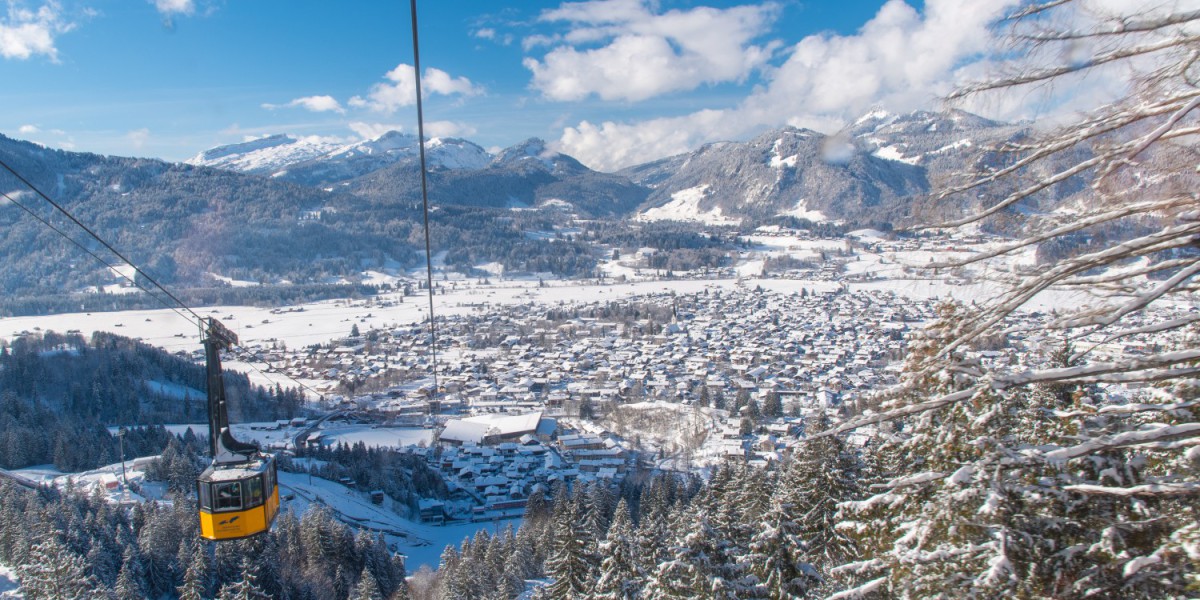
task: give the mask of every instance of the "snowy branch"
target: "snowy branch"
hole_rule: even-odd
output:
[[[1093,56],[1089,60],[1053,67],[1036,69],[1010,78],[983,82],[965,87],[950,94],[947,98],[954,100],[985,91],[1016,87],[1060,78],[1066,75],[1083,71],[1107,64],[1156,53],[1170,49],[1200,43],[1200,36],[1181,36],[1158,42],[1118,49]]]
[[[1044,453],[1041,457],[1052,462],[1062,462],[1103,451],[1168,441],[1172,441],[1200,437],[1200,423],[1186,423],[1181,425],[1163,426],[1152,429],[1126,432],[1109,436],[1102,436],[1080,444]]]
[[[1034,42],[1074,41],[1087,39],[1126,35],[1136,33],[1147,33],[1183,24],[1200,19],[1200,11],[1193,11],[1184,13],[1167,15],[1161,18],[1150,20],[1144,19],[1136,20],[1132,18],[1119,20],[1117,26],[1107,30],[1083,31],[1055,31],[1030,34],[1021,34],[1016,37],[1021,40]]]
[[[1127,497],[1136,496],[1162,497],[1191,495],[1200,493],[1200,482],[1182,482],[1180,483],[1164,483],[1140,485],[1126,488],[1084,484],[1067,486],[1063,488],[1069,491],[1086,495],[1101,495]]]

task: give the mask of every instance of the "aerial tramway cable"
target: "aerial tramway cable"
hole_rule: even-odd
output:
[[[433,389],[430,401],[436,400],[439,389],[437,374],[437,336],[434,309],[434,298],[430,227],[425,140],[423,122],[423,110],[419,50],[417,9],[416,0],[410,0],[412,31],[417,118],[421,189],[424,223],[424,236],[426,260],[426,278],[429,306],[429,315],[431,370]]]
[[[90,256],[110,271],[118,275],[165,307],[196,326],[203,333],[205,328],[206,318],[201,316],[147,273],[118,251],[109,243],[19,173],[4,160],[0,158],[0,167],[7,171],[38,196],[43,199],[112,253],[123,263],[134,269],[135,273],[141,276],[177,304],[172,305],[160,296],[144,286],[137,279],[119,270],[98,254],[57,226],[21,202],[12,194],[0,191],[0,196],[19,208],[36,220],[59,235]],[[323,394],[285,373],[278,372],[301,388],[322,398]],[[267,365],[270,369],[274,369],[273,365],[260,358],[257,353],[253,353],[255,358]],[[249,367],[265,376],[264,372],[248,362]]]
[[[100,256],[84,245],[16,199],[13,195],[0,191],[0,196],[7,200],[50,229],[54,231],[110,270],[144,291],[134,278],[116,269]],[[190,317],[156,294],[146,293],[168,309],[174,312],[185,320],[192,321]],[[9,167],[0,160],[6,169]]]
[[[19,173],[6,162],[0,159],[0,166],[11,173],[14,177],[102,245],[123,262],[133,268],[137,274],[143,277],[194,317],[198,324],[203,323],[204,319],[159,283],[92,230]],[[14,201],[20,207],[43,223],[87,252],[112,271],[112,266],[97,255],[84,247],[80,243],[46,221],[42,219],[21,204]],[[146,291],[131,278],[122,274],[141,290]],[[13,200],[9,195],[5,194],[6,199]]]
[[[200,536],[213,541],[240,539],[268,531],[279,511],[280,502],[275,456],[260,451],[257,445],[242,442],[233,437],[228,419],[225,389],[219,352],[232,349],[238,345],[238,337],[215,319],[202,317],[68,211],[0,158],[0,165],[36,194],[43,199],[181,307],[187,314],[167,305],[187,321],[190,314],[200,328],[205,355],[211,465],[196,479]],[[46,226],[71,242],[110,270],[114,270],[113,265],[70,235],[17,200],[14,194],[0,192],[2,196]],[[165,300],[144,287],[134,277],[118,272],[135,286],[165,305]],[[287,376],[307,390],[303,383]]]
[[[136,287],[199,327],[206,355],[210,448],[213,463],[196,480],[202,537],[216,541],[238,539],[269,531],[279,509],[278,481],[274,456],[259,451],[257,446],[236,440],[229,428],[220,352],[238,347],[238,337],[215,319],[202,317],[119,251],[0,158],[0,166],[40,197],[184,310],[184,314],[140,284],[136,278],[115,270],[111,264],[73,237],[17,200],[12,194],[0,192],[2,196],[91,256],[111,271],[115,271]],[[437,348],[426,158],[421,89],[416,0],[410,0],[412,23],[422,200],[426,257],[426,279],[429,302],[431,373],[433,381],[432,406],[439,390],[437,378]],[[314,390],[288,375],[283,375],[305,389]]]

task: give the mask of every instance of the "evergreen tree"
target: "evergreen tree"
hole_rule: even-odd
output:
[[[716,596],[715,586],[721,565],[717,562],[723,555],[718,534],[712,527],[705,514],[694,507],[679,512],[673,523],[674,534],[673,541],[670,545],[668,559],[657,565],[644,590],[645,595],[652,598],[675,599],[710,598]]]
[[[784,412],[782,402],[778,392],[773,390],[767,393],[762,406],[762,414],[769,418],[778,418],[782,417]]]
[[[609,528],[605,541],[600,545],[599,554],[604,557],[599,569],[594,591],[590,597],[595,600],[632,600],[637,597],[644,582],[644,573],[640,571],[634,557],[633,529],[626,501],[622,498],[617,506],[612,524]]]
[[[827,578],[830,569],[856,558],[858,553],[854,540],[838,528],[840,522],[839,507],[840,503],[861,499],[862,487],[859,479],[861,468],[860,461],[838,437],[830,436],[815,439],[801,445],[785,468],[779,484],[774,511],[784,510],[792,515],[792,523],[782,526],[798,535],[803,545],[806,560],[811,563]],[[815,424],[822,431],[829,426],[828,419],[822,419]]]
[[[749,546],[749,551],[741,560],[760,583],[766,596],[772,600],[780,600],[805,596],[811,587],[820,580],[819,573],[805,560],[803,543],[794,519],[795,512],[792,505],[776,501],[770,510],[763,518],[760,531],[755,534]]]
[[[370,571],[364,569],[360,575],[359,582],[355,587],[350,600],[384,600],[384,596]]]
[[[140,565],[131,547],[126,553],[114,590],[115,595],[118,600],[140,600],[146,596]]]
[[[32,545],[27,561],[17,567],[16,571],[20,579],[22,592],[27,600],[82,600],[101,596],[95,580],[89,575],[83,557],[65,546],[56,534],[48,533],[41,536],[39,540]]]
[[[192,545],[192,556],[186,569],[182,585],[177,589],[180,600],[201,600],[209,596],[209,567],[206,553],[200,544],[197,542]]]
[[[549,553],[545,563],[546,576],[554,580],[544,590],[544,598],[580,598],[592,588],[593,573],[583,528],[580,522],[580,512],[576,503],[566,498],[564,491],[561,513],[557,507],[552,521]]]

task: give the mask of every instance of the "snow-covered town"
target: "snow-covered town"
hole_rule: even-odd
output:
[[[68,0],[12,0],[0,21],[0,67],[11,87],[0,122],[0,516],[0,600],[79,599],[505,600],[1011,598],[1194,598],[1200,590],[1200,245],[1196,10],[1186,2],[863,0],[838,3],[582,0],[471,6],[420,3],[432,67],[421,69],[417,3],[343,9],[297,3],[158,0],[105,13]]]

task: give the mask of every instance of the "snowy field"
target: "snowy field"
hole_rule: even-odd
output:
[[[840,281],[767,278],[757,279],[767,258],[785,256],[809,261],[820,253],[846,249],[846,242],[838,240],[804,240],[790,235],[748,235],[755,249],[742,255],[736,268],[739,278],[658,280],[600,284],[546,279],[542,288],[536,278],[496,281],[488,284],[455,276],[441,283],[446,292],[435,296],[435,312],[440,315],[484,314],[499,307],[529,303],[552,304],[600,301],[671,291],[681,294],[697,293],[705,289],[733,289],[740,286],[757,286],[783,293],[832,289],[844,284]],[[265,346],[280,342],[293,349],[346,337],[356,324],[362,331],[418,324],[427,319],[427,297],[386,294],[367,301],[330,300],[274,309],[242,306],[205,307],[197,310],[198,315],[216,317],[238,334],[244,347]],[[844,283],[852,290],[888,290],[914,299],[953,298],[969,303],[994,299],[1000,287],[987,281],[1009,273],[1009,267],[988,266],[966,271],[983,283],[965,283],[950,275],[935,277],[923,269],[932,260],[938,262],[964,255],[960,252],[918,250],[878,254],[860,248],[846,267],[847,275],[868,275],[876,279]],[[194,352],[200,350],[198,326],[176,312],[164,309],[0,318],[0,338],[10,339],[21,332],[42,330],[91,332],[106,331],[135,338],[170,351]],[[1094,300],[1075,294],[1050,290],[1036,297],[1029,307],[1034,310],[1078,305]],[[654,272],[647,269],[635,269],[620,261],[608,261],[601,268],[611,275]],[[279,377],[251,371],[248,365],[231,362],[229,368],[246,371],[259,382],[287,382]],[[382,283],[399,280],[373,271],[370,279]],[[1025,262],[1029,257],[1021,256],[1014,261]]]

